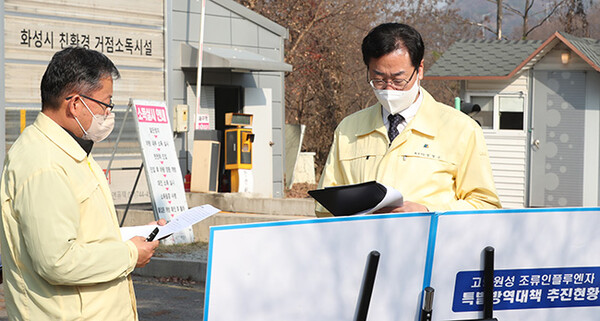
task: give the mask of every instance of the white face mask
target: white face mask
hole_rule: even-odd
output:
[[[396,90],[383,90],[373,89],[374,92],[378,100],[384,108],[391,114],[396,114],[401,112],[409,107],[415,100],[419,92],[419,81],[412,85],[412,88],[406,91]]]
[[[112,131],[114,127],[114,120],[115,116],[112,112],[108,115],[94,115],[85,102],[81,100],[85,106],[92,115],[93,118],[90,126],[86,131],[76,117],[75,118],[80,127],[84,133],[82,138],[86,140],[90,140],[96,143],[101,141],[108,137]]]

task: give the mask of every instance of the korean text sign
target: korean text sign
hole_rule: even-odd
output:
[[[146,175],[155,213],[160,217],[169,221],[182,212],[188,209],[181,171],[175,149],[167,108],[165,102],[132,100],[131,104],[135,115]],[[176,243],[194,241],[191,227],[183,232],[173,236]]]

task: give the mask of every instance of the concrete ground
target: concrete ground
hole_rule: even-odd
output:
[[[181,282],[174,278],[158,278],[134,276],[133,279],[136,297],[139,319],[141,321],[183,320],[187,321],[203,319],[204,305],[204,285],[196,282]],[[3,286],[0,286],[0,321],[9,320],[5,308],[4,293]]]
[[[177,279],[169,278],[158,278],[134,276],[133,280],[135,289],[139,319],[141,321],[183,320],[187,321],[203,319],[204,305],[204,285],[199,283],[191,282],[178,282]]]

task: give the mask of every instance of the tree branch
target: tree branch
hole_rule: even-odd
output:
[[[509,5],[503,2],[502,7],[507,10],[512,12],[522,17],[523,15],[521,12]],[[493,3],[497,5],[497,0],[487,0],[488,2]]]
[[[467,21],[468,24],[476,26],[481,27],[495,35],[497,35],[496,31],[485,25],[481,23],[469,21]]]
[[[526,38],[528,34],[532,32],[535,29],[539,27],[544,23],[553,15],[556,10],[564,4],[566,0],[561,0],[557,5],[553,7],[552,11],[545,17],[538,24],[531,28],[524,34],[524,38]]]

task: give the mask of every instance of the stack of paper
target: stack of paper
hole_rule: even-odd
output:
[[[156,241],[165,238],[172,234],[201,221],[221,211],[213,206],[207,204],[189,209],[181,213],[164,226],[151,225],[147,225],[127,227],[120,228],[123,241],[128,240],[135,236],[148,237],[153,230],[158,227],[159,231],[155,237]]]

